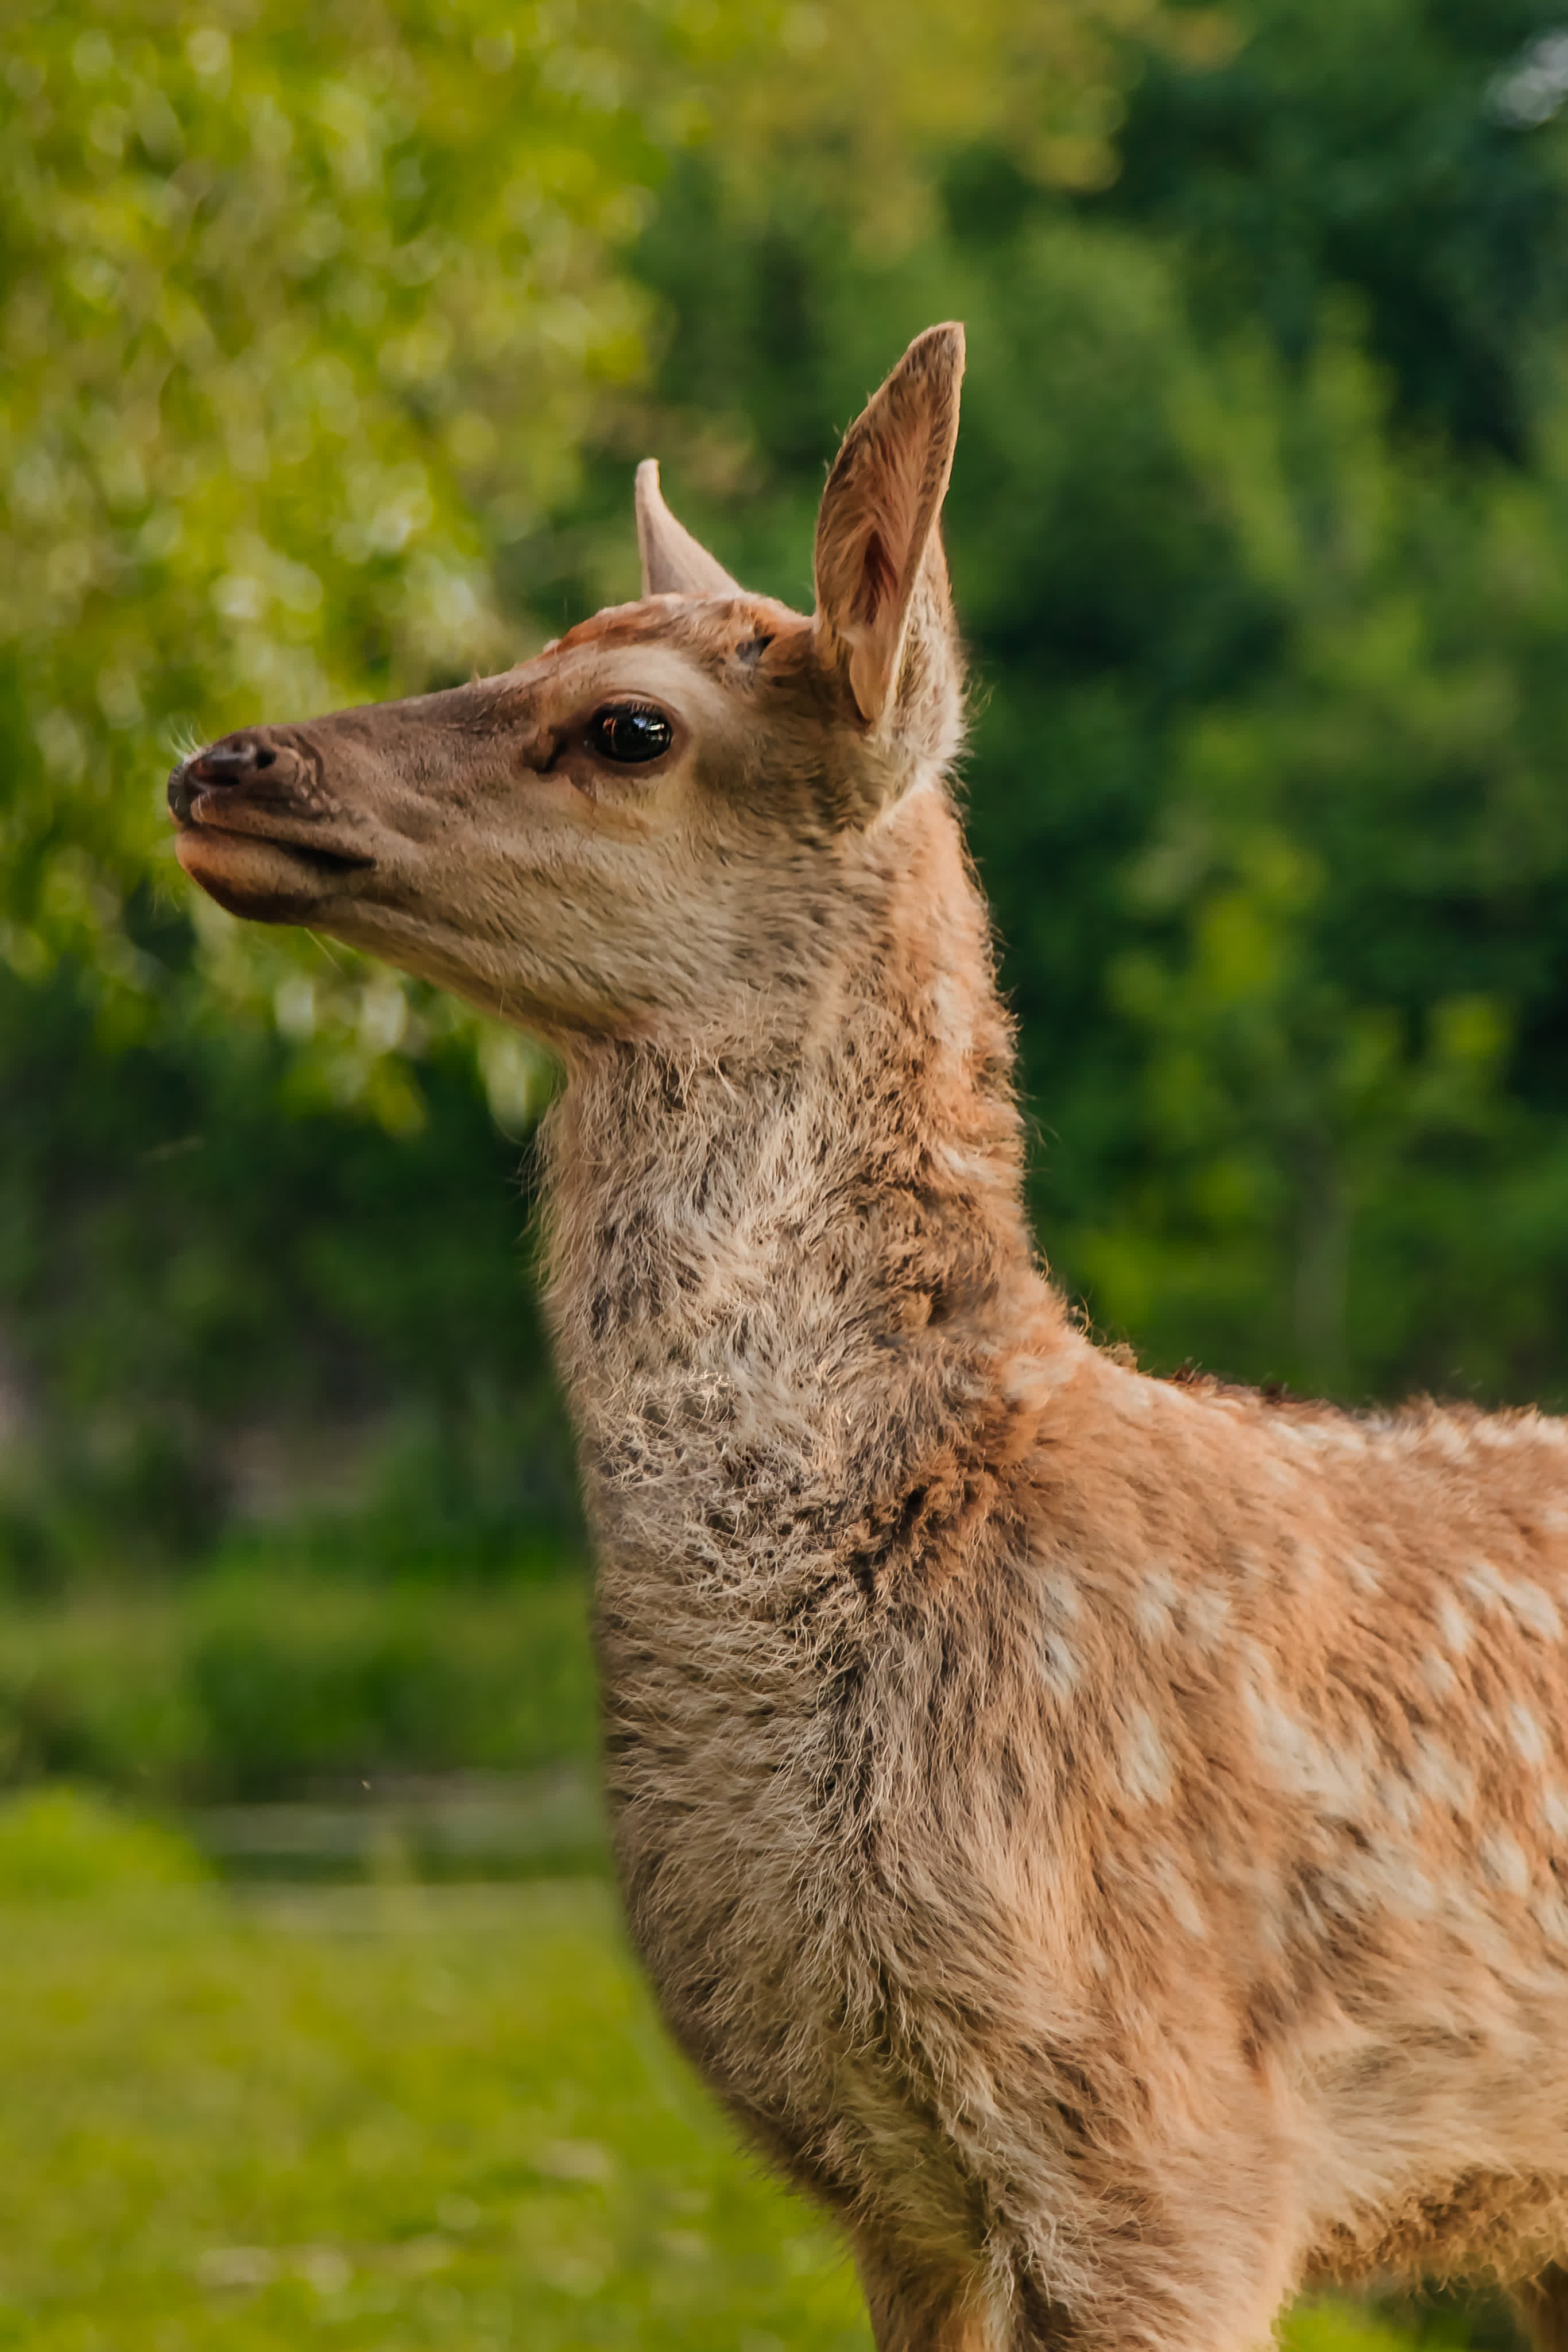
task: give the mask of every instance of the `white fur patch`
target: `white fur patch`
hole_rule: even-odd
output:
[[[1442,1700],[1450,1696],[1457,1687],[1457,1677],[1448,1661],[1438,1653],[1433,1651],[1426,1653],[1420,1663],[1420,1672],[1434,1697]]]
[[[1380,1853],[1365,1873],[1370,1892],[1385,1908],[1402,1916],[1427,1917],[1437,1906],[1437,1894],[1430,1879],[1411,1858],[1392,1852]]]
[[[1510,1738],[1523,1763],[1537,1768],[1543,1763],[1548,1752],[1547,1744],[1540,1724],[1530,1709],[1521,1702],[1515,1701],[1509,1706],[1507,1721]]]
[[[1526,1893],[1530,1883],[1529,1866],[1522,1850],[1515,1840],[1506,1832],[1493,1830],[1483,1835],[1479,1850],[1482,1867],[1490,1882],[1506,1894],[1518,1896]]]
[[[1073,1653],[1061,1637],[1047,1630],[1041,1633],[1039,1650],[1041,1675],[1047,1685],[1058,1698],[1064,1699],[1071,1695],[1078,1683],[1079,1668]]]
[[[1242,1698],[1251,1724],[1260,1760],[1286,1791],[1355,1819],[1365,1811],[1370,1791],[1368,1775],[1349,1748],[1328,1743],[1281,1703],[1268,1658],[1256,1643],[1249,1643],[1242,1682]]]
[[[1211,1653],[1219,1646],[1228,1631],[1230,1610],[1228,1597],[1222,1591],[1210,1588],[1200,1588],[1187,1595],[1186,1616],[1195,1641],[1199,1647]]]
[[[1048,1614],[1060,1624],[1072,1624],[1078,1621],[1082,1612],[1082,1597],[1076,1581],[1065,1570],[1052,1569],[1045,1571],[1040,1578],[1040,1589]]]
[[[1420,1800],[1411,1781],[1396,1770],[1381,1775],[1375,1785],[1375,1798],[1379,1814],[1404,1832],[1414,1827],[1421,1811]]]
[[[1461,1815],[1469,1810],[1474,1796],[1473,1777],[1466,1770],[1444,1743],[1423,1733],[1416,1738],[1411,1773],[1418,1789],[1430,1801],[1443,1804]]]
[[[1450,1651],[1457,1656],[1463,1656],[1468,1651],[1473,1630],[1469,1618],[1452,1594],[1444,1594],[1438,1604],[1437,1620],[1440,1632]]]
[[[1511,1614],[1521,1626],[1545,1639],[1562,1638],[1562,1621],[1554,1603],[1542,1587],[1528,1580],[1507,1578],[1490,1562],[1478,1562],[1463,1579],[1467,1590],[1484,1606]]]
[[[1174,1632],[1179,1596],[1176,1586],[1167,1572],[1162,1570],[1152,1570],[1144,1577],[1134,1605],[1134,1621],[1138,1633],[1148,1643],[1157,1643],[1168,1640]]]
[[[1178,1927],[1196,1940],[1207,1938],[1207,1922],[1190,1885],[1169,1850],[1160,1849],[1150,1858],[1151,1875]]]
[[[1150,1715],[1141,1706],[1132,1711],[1122,1745],[1121,1771],[1124,1788],[1136,1804],[1163,1804],[1170,1799],[1172,1778],[1169,1758]]]

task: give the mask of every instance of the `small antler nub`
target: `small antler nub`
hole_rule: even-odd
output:
[[[635,480],[635,510],[644,595],[671,594],[705,597],[731,597],[742,593],[737,583],[674,517],[662,497],[657,460],[647,458],[638,466]]]

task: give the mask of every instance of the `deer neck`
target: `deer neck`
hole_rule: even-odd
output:
[[[961,1486],[997,1455],[1006,1358],[1082,1349],[1036,1265],[1022,1203],[1020,1129],[1012,1088],[1010,1033],[994,988],[988,919],[946,799],[933,791],[858,847],[854,872],[803,928],[812,977],[749,1022],[684,1047],[615,1041],[580,1050],[547,1132],[547,1293],[601,1556],[668,1578],[702,1567],[754,1589],[821,1579],[825,1557],[882,1560],[866,1530],[884,1524],[914,1538],[909,1498]]]

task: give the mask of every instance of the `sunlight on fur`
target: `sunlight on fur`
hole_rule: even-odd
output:
[[[1025,1213],[1010,1033],[946,775],[962,736],[962,674],[938,528],[957,431],[963,334],[946,325],[920,336],[850,432],[822,496],[811,617],[746,592],[670,515],[651,465],[636,485],[644,598],[594,616],[517,670],[406,704],[243,731],[187,758],[171,783],[183,864],[225,907],[259,919],[304,923],[455,991],[549,1043],[569,1074],[545,1129],[549,1306],[597,1544],[606,1775],[626,1916],[673,2032],[761,2150],[837,2215],[855,2250],[881,2352],[1252,2352],[1301,2287],[1434,2275],[1501,2280],[1543,2348],[1568,2339],[1568,1444],[1557,1422],[1425,1406],[1361,1418],[1194,1381],[1156,1381],[1092,1344],[1041,1268]]]

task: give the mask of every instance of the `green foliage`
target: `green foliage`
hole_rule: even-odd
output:
[[[1419,2301],[1365,2306],[1337,2298],[1298,2305],[1285,2316],[1279,2332],[1283,2352],[1406,2352],[1406,2347],[1419,2347],[1422,2352],[1460,2352],[1460,2347],[1472,2347],[1475,2352],[1524,2352],[1521,2334],[1501,2297],[1483,2299],[1469,2309],[1451,2298],[1435,2295]]]
[[[6,789],[8,955],[26,973],[67,941],[116,969],[115,909],[152,850],[159,744],[219,731],[263,709],[311,709],[466,669],[507,645],[488,589],[479,518],[505,539],[562,493],[584,404],[639,364],[638,310],[606,248],[635,222],[658,156],[611,61],[541,16],[503,30],[490,8],[409,5],[373,17],[351,5],[267,12],[242,26],[105,0],[85,10],[25,9],[10,25],[0,139],[6,375],[0,408],[6,494],[0,540],[0,641],[7,649],[26,767]]]
[[[0,1804],[0,1903],[20,1898],[102,1895],[116,1890],[194,1885],[205,1874],[198,1853],[172,1830],[116,1813],[99,1798],[64,1786],[34,1790]]]
[[[1270,630],[1260,658],[1172,713],[1157,813],[1123,874],[1130,935],[1104,965],[1110,1012],[1143,1040],[1138,1136],[1144,1164],[1081,1224],[1070,1245],[1101,1309],[1158,1352],[1361,1395],[1415,1386],[1561,1397],[1564,1249],[1558,940],[1567,866],[1558,772],[1563,731],[1561,590],[1547,550],[1561,541],[1568,416],[1556,304],[1567,231],[1559,131],[1522,133],[1497,102],[1535,16],[1407,5],[1322,13],[1263,0],[1236,59],[1186,83],[1159,68],[1133,102],[1125,174],[1108,208],[1180,233],[1183,278],[1205,350],[1205,382],[1183,400],[1182,438]]]
[[[1568,468],[1563,127],[1511,99],[1545,14],[1530,0],[1239,0],[1227,15],[1065,1],[1022,22],[1009,8],[616,10],[501,19],[481,1],[190,18],[96,6],[20,16],[0,100],[0,447],[1,919],[0,1553],[14,1583],[46,1586],[88,1558],[191,1558],[247,1510],[359,1520],[367,1559],[507,1561],[526,1527],[571,1541],[572,1507],[502,1137],[524,1135],[552,1081],[526,1044],[312,943],[247,934],[162,886],[155,800],[172,731],[433,682],[634,586],[628,461],[655,447],[675,501],[746,578],[806,603],[812,512],[833,436],[909,334],[936,316],[966,316],[972,355],[949,537],[977,678],[967,788],[1040,1136],[1035,1197],[1057,1271],[1146,1357],[1366,1396],[1423,1384],[1493,1395],[1568,1392],[1568,1129],[1563,1116],[1562,542]]]
[[[1523,130],[1496,102],[1537,20],[1395,0],[1373,13],[1258,0],[1207,58],[1151,56],[1131,100],[1118,183],[1074,204],[1043,191],[995,143],[952,154],[942,176],[946,228],[892,259],[856,245],[829,205],[740,208],[711,160],[679,167],[638,250],[670,324],[657,389],[670,492],[742,577],[804,601],[810,507],[831,435],[910,331],[947,311],[969,320],[971,362],[948,525],[955,583],[978,673],[968,781],[972,835],[996,909],[1041,1141],[1037,1199],[1058,1273],[1157,1367],[1194,1355],[1218,1370],[1364,1396],[1409,1387],[1561,1396],[1568,1254],[1560,996],[1563,859],[1561,545],[1568,404],[1554,305],[1568,242],[1560,129]],[[1430,245],[1420,274],[1396,266],[1420,222]]]
[[[415,1585],[383,1589],[274,1570],[214,1577],[154,1598],[78,1597],[64,1604],[10,1610],[0,1622],[0,1779],[17,1783],[64,1775],[172,1801],[250,1800],[289,1796],[322,1784],[357,1786],[361,1776],[462,1770],[522,1772],[594,1759],[597,1736],[584,1583],[577,1578],[516,1579],[501,1592]]]
[[[90,984],[70,963],[33,984],[0,972],[0,1076],[6,1138],[0,1161],[0,1342],[25,1373],[25,1413],[0,1464],[0,1551],[16,1585],[45,1588],[80,1564],[125,1569],[209,1549],[239,1494],[251,1513],[358,1519],[361,1551],[385,1570],[515,1559],[530,1528],[569,1544],[576,1528],[570,1472],[527,1278],[527,1204],[518,1195],[517,1147],[497,1130],[459,1039],[432,1035],[419,1067],[427,1119],[397,1137],[366,1116],[320,1104],[271,1025],[232,1011],[217,1023],[187,997],[152,1033],[103,1051]]]
[[[1559,21],[1539,0],[1375,0],[1324,8],[1308,0],[1250,0],[1230,18],[1238,37],[1196,74],[1179,58],[1151,48],[1131,91],[1120,141],[1122,169],[1104,203],[1115,215],[1181,238],[1198,309],[1212,332],[1242,319],[1263,324],[1287,356],[1299,362],[1316,341],[1326,299],[1353,289],[1367,319],[1370,351],[1394,382],[1405,416],[1520,458],[1531,444],[1538,389],[1531,381],[1540,334],[1562,324],[1565,184],[1560,140],[1536,137],[1508,99],[1532,37]]]
[[[423,993],[302,942],[244,933],[184,891],[171,901],[161,780],[179,747],[267,711],[307,710],[426,685],[507,657],[535,631],[498,614],[489,562],[569,488],[585,419],[640,367],[643,299],[614,261],[680,129],[588,28],[474,5],[191,12],[101,5],[11,12],[0,98],[0,1093],[6,1151],[0,1181],[0,1342],[26,1408],[0,1474],[0,1551],[25,1578],[53,1576],[84,1548],[199,1549],[237,1490],[232,1457],[329,1414],[340,1453],[396,1399],[399,1442],[447,1481],[488,1489],[476,1521],[562,1516],[563,1481],[524,1440],[516,1469],[499,1461],[494,1425],[542,1390],[537,1334],[508,1263],[520,1218],[473,1080],[474,1045],[496,1117],[521,1133],[549,1092],[541,1058]],[[432,1100],[446,1117],[440,1149],[420,1140]],[[419,1239],[389,1232],[423,1202]],[[382,1277],[390,1248],[404,1268],[392,1298]],[[439,1507],[415,1538],[451,1532]],[[408,1148],[379,1149],[366,1121]],[[695,53],[672,27],[671,61]]]
[[[1072,0],[1037,12],[1024,38],[1001,7],[971,11],[960,32],[944,4],[914,12],[760,10],[737,32],[699,10],[507,12],[483,0],[247,8],[195,18],[176,1],[97,0],[67,15],[35,5],[15,13],[0,89],[0,320],[8,362],[0,398],[0,647],[19,769],[6,782],[3,953],[26,975],[68,945],[132,991],[157,984],[119,930],[119,910],[161,837],[153,783],[172,748],[270,710],[308,710],[419,686],[509,656],[519,630],[495,604],[488,560],[564,500],[584,429],[641,368],[646,304],[616,253],[646,215],[668,152],[701,131],[708,110],[782,132],[801,103],[826,116],[871,79],[878,106],[847,106],[861,142],[988,129],[1050,88],[1070,92],[1056,137],[1088,153],[1110,64],[1104,25],[1147,21],[1154,10]],[[232,958],[232,933],[201,908],[221,971]],[[789,85],[771,72],[784,54],[798,61]]]
[[[1530,481],[1435,457],[1414,464],[1391,442],[1380,387],[1350,334],[1328,335],[1294,383],[1249,352],[1217,376],[1195,439],[1253,576],[1277,596],[1284,635],[1266,674],[1173,729],[1165,802],[1126,885],[1148,933],[1110,966],[1113,1003],[1148,1044],[1142,1106],[1150,1169],[1122,1205],[1123,1226],[1082,1236],[1082,1263],[1127,1321],[1165,1354],[1230,1355],[1244,1324],[1258,1362],[1343,1391],[1411,1382],[1500,1390],[1561,1385],[1565,1370],[1554,1342],[1568,1244],[1559,1180],[1565,1139],[1556,1055],[1559,911],[1568,877],[1568,834],[1553,767],[1567,708],[1555,666],[1540,658],[1565,618],[1560,585],[1539,554],[1561,530],[1564,497],[1554,421]]]
[[[874,186],[882,222],[919,220],[930,140],[1002,136],[1038,176],[1087,185],[1105,176],[1120,71],[1112,37],[1156,21],[1149,0],[1057,0],[1019,26],[1010,9],[845,7],[497,9],[493,0],[333,0],[319,9],[95,0],[76,11],[14,10],[0,90],[0,1569],[25,1584],[56,1580],[86,1555],[191,1557],[256,1486],[350,1492],[382,1554],[512,1551],[520,1524],[571,1527],[570,1486],[533,1317],[518,1300],[516,1202],[496,1137],[526,1135],[553,1083],[538,1052],[425,991],[308,941],[235,927],[172,876],[160,781],[180,748],[246,720],[419,688],[526,650],[561,617],[539,545],[571,510],[583,441],[626,424],[645,364],[650,296],[623,263],[672,156],[704,140],[737,167],[804,141],[846,202]]]

